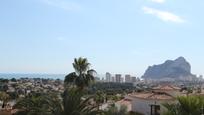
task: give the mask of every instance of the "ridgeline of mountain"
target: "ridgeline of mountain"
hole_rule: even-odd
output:
[[[142,77],[142,78],[149,79],[156,79],[171,78],[169,79],[186,78],[192,77],[194,76],[191,72],[191,67],[190,63],[188,63],[184,57],[180,57],[175,60],[168,60],[164,62],[165,63],[158,65],[154,65],[147,68],[149,69],[147,69]]]

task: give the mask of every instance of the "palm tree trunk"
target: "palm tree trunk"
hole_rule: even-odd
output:
[[[98,112],[100,108],[100,104],[97,104],[97,106]]]
[[[5,102],[3,101],[2,109],[3,108],[5,107]]]

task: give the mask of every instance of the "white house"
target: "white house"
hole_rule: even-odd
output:
[[[132,111],[133,111],[144,114],[145,115],[160,115],[166,111],[166,109],[161,105],[164,103],[168,103],[166,102],[171,103],[171,102],[173,103],[175,102],[175,98],[172,96],[164,92],[142,92],[138,93],[134,93],[130,94],[125,98],[131,100],[131,104],[132,108],[131,106]]]

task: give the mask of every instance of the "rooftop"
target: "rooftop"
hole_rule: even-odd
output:
[[[129,95],[134,98],[139,98],[149,100],[172,100],[175,98],[173,97],[172,96],[162,92],[143,92],[141,93],[134,93]]]
[[[153,88],[153,90],[179,90],[182,89],[176,86],[170,85],[160,85],[158,86]]]

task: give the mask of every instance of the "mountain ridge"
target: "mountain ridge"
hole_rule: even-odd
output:
[[[187,62],[185,58],[181,56],[174,60],[166,60],[164,63],[156,65],[150,66],[148,68],[145,72],[143,76],[142,77],[142,78],[147,79],[156,79],[169,78],[173,79],[182,78],[186,79],[185,78],[193,77],[196,76],[192,74],[191,71],[191,66],[189,62]]]

